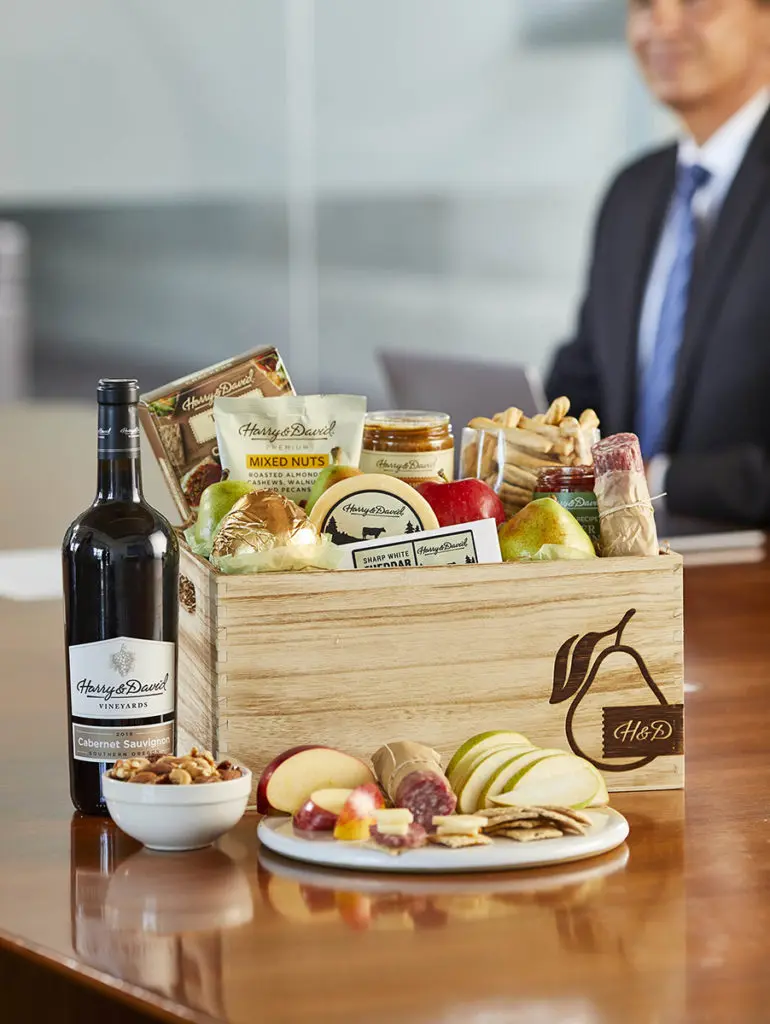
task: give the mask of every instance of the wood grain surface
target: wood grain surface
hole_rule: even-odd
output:
[[[681,753],[658,754],[654,740],[622,757],[622,743],[604,741],[604,709],[682,705],[682,561],[677,555],[580,561],[225,577],[184,548],[180,571],[195,589],[195,611],[180,610],[179,736],[242,761],[257,775],[274,756],[297,743],[324,743],[367,758],[386,740],[411,739],[431,743],[447,761],[461,743],[478,732],[505,727],[525,734],[541,747],[575,748],[604,768],[609,790],[680,788],[685,764]],[[585,658],[578,685],[560,701],[552,699],[555,660],[560,647],[592,633],[606,633],[623,624],[622,635],[601,637]],[[618,735],[631,736],[616,724]]]
[[[309,1020],[342,1024],[470,1022],[617,1024],[764,1024],[768,1019],[770,976],[766,965],[770,912],[767,722],[770,705],[770,564],[685,570],[688,771],[686,791],[623,793],[612,799],[632,824],[628,845],[600,859],[544,871],[435,880],[374,878],[309,869],[258,852],[253,814],[210,850],[176,856],[154,855],[141,850],[108,823],[73,816],[67,795],[65,698],[59,603],[29,604],[0,602],[3,663],[0,727],[0,976],[4,1021],[130,1020],[142,1013],[161,1020],[278,1024]]]

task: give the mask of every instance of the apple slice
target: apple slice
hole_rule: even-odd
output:
[[[523,768],[510,780],[500,794],[492,798],[495,805],[502,806],[560,806],[578,809],[588,806],[598,793],[599,781],[593,767],[583,759],[571,754],[562,753],[556,756],[546,757]]]
[[[481,793],[485,790],[489,781],[498,771],[505,764],[514,758],[531,752],[533,748],[529,747],[520,747],[504,746],[490,752],[473,762],[472,766],[465,778],[459,781],[456,790],[458,801],[457,810],[462,813],[472,813],[484,805],[480,800]]]
[[[368,783],[354,789],[350,794],[339,814],[333,833],[335,839],[345,841],[362,841],[368,839],[370,835],[370,828],[375,820],[375,811],[384,807],[384,799],[382,793],[377,785],[373,783]]]
[[[303,831],[332,831],[336,824],[340,813],[352,790],[348,789],[324,789],[315,791],[295,814],[293,820],[293,824],[296,829]]]
[[[257,811],[263,814],[273,811],[295,814],[313,792],[323,789],[336,788],[352,789],[375,781],[373,773],[368,766],[357,758],[336,749],[317,745],[292,747],[276,757],[263,771],[257,786]]]
[[[464,773],[474,759],[491,750],[508,744],[512,745],[531,746],[529,740],[521,734],[502,730],[484,732],[473,736],[460,746],[451,759],[446,770],[447,778],[454,787],[455,776]]]

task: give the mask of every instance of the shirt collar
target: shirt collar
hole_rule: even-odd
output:
[[[727,183],[733,180],[741,164],[762,120],[770,108],[770,85],[762,89],[713,134],[700,148],[693,138],[688,136],[680,142],[678,156],[679,165],[690,166],[698,164],[710,171],[714,179]]]

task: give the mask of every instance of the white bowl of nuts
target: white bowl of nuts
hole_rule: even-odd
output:
[[[123,831],[150,849],[162,851],[183,851],[206,847],[237,824],[245,811],[252,785],[251,772],[226,761],[218,763],[208,751],[200,752],[194,747],[190,754],[180,757],[165,755],[119,760],[102,778],[104,796],[110,816]]]

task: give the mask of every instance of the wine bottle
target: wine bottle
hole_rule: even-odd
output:
[[[75,808],[86,814],[106,814],[100,776],[119,758],[174,752],[177,644],[179,551],[177,537],[167,520],[144,500],[141,487],[140,442],[137,411],[138,381],[102,379],[98,386],[98,485],[94,503],[72,523],[63,541],[63,553],[71,795]]]

